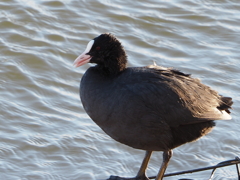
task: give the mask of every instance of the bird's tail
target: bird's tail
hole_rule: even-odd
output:
[[[220,110],[223,111],[224,110],[229,114],[230,114],[230,110],[228,109],[233,109],[231,107],[233,103],[232,98],[230,97],[225,97],[221,96],[221,101],[220,106],[216,107]]]

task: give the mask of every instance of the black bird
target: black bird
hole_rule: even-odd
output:
[[[134,148],[146,150],[146,154],[139,171],[136,177],[129,179],[144,180],[148,179],[145,173],[152,151],[163,151],[163,162],[156,179],[161,180],[167,167],[169,161],[172,155],[172,149],[188,142],[194,141],[210,132],[215,125],[214,120],[227,120],[231,118],[229,109],[233,103],[231,97],[223,97],[209,87],[201,83],[198,79],[192,78],[189,74],[185,74],[177,70],[154,65],[143,67],[126,67],[127,59],[126,52],[118,39],[113,35],[109,33],[104,33],[89,42],[86,49],[74,62],[74,66],[77,67],[87,63],[94,63],[97,65],[89,68],[83,76],[80,85],[80,96],[84,109],[90,117],[104,132],[117,141]],[[108,179],[127,179],[116,176],[112,176]]]

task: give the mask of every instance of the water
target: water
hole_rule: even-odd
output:
[[[240,3],[236,0],[160,1],[155,0],[147,1],[120,1],[100,0],[96,1],[58,0],[2,0],[0,4],[0,50],[1,54],[0,100],[1,105],[0,114],[0,178],[6,180],[35,180],[48,179],[52,180],[79,179],[84,180],[105,179],[112,175],[118,175],[130,177],[135,176],[144,155],[144,151],[136,150],[116,142],[103,133],[101,129],[91,121],[84,111],[78,96],[79,81],[89,65],[74,69],[72,65],[74,59],[84,50],[88,41],[101,33],[112,32],[121,40],[128,54],[129,66],[143,66],[151,64],[154,60],[159,65],[176,68],[186,73],[190,73],[225,96],[233,97],[235,103],[232,112],[233,119],[229,121],[218,121],[217,126],[210,134],[195,142],[184,145],[174,150],[174,154],[166,172],[172,172],[213,165],[225,160],[232,159],[240,153],[240,125],[238,117],[240,110],[240,100],[239,96],[240,88],[240,53],[239,49],[240,41]],[[219,169],[215,176],[215,180],[223,179],[232,180],[237,179],[235,166]],[[161,152],[154,152],[148,170],[148,176],[156,175],[161,163],[162,157]],[[171,180],[185,177],[197,179],[207,179],[211,171],[166,178],[164,179]]]

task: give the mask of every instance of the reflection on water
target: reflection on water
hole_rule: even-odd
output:
[[[107,178],[109,175],[134,176],[138,170],[144,152],[117,143],[102,132],[89,118],[84,111],[78,96],[79,82],[82,75],[89,66],[74,69],[72,65],[73,61],[84,49],[88,41],[103,32],[112,32],[121,40],[128,54],[129,66],[143,66],[151,64],[154,60],[158,65],[174,67],[200,78],[204,82],[223,94],[234,98],[233,121],[218,121],[217,126],[212,133],[195,142],[184,145],[174,150],[174,155],[166,172],[171,172],[213,165],[223,160],[232,159],[240,153],[238,114],[240,110],[239,94],[240,90],[239,52],[240,32],[239,18],[240,6],[238,2],[233,0],[229,1],[223,0],[216,2],[212,0],[191,1],[140,1],[136,2],[118,1],[104,1],[44,0],[33,1],[27,0],[6,0],[0,3],[0,45],[1,57],[0,100],[1,104],[0,115],[0,130],[1,134],[0,149],[0,171],[1,179],[83,179],[90,180]],[[227,167],[217,171],[214,179],[236,179],[235,167]],[[151,160],[148,171],[148,175],[156,175],[162,158],[160,152],[155,152]],[[167,178],[168,180],[185,177],[199,179],[205,179],[210,175],[206,172]]]

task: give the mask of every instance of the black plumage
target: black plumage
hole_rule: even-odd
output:
[[[171,150],[176,147],[189,142],[196,140],[211,131],[215,124],[213,120],[230,119],[229,110],[232,104],[232,99],[220,95],[209,87],[201,83],[200,80],[193,78],[189,74],[185,74],[177,70],[154,65],[143,67],[126,67],[127,57],[124,49],[119,41],[111,34],[106,33],[101,35],[90,41],[86,50],[75,61],[75,66],[80,66],[86,63],[96,63],[97,65],[88,69],[82,78],[80,88],[80,95],[83,106],[87,113],[95,123],[103,129],[103,131],[117,141],[137,149],[141,149],[147,151],[144,161],[148,161],[152,151],[164,151],[164,161],[158,175],[157,180],[161,180],[171,156]],[[147,179],[145,172],[147,163],[143,163],[136,178],[134,179]],[[123,178],[112,177],[109,179],[121,179]]]

